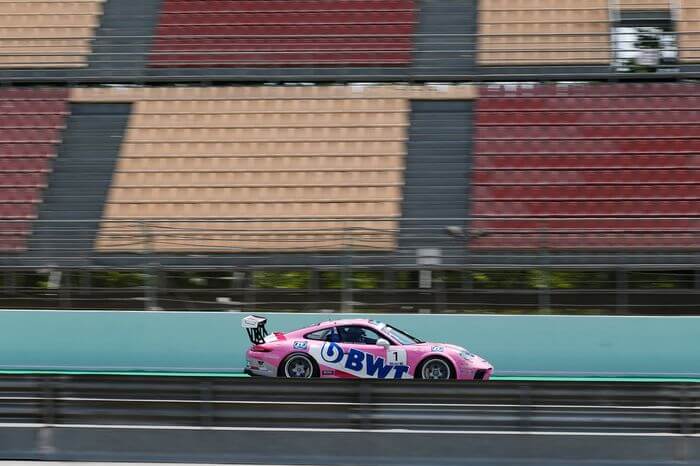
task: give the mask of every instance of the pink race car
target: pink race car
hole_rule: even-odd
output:
[[[331,378],[430,379],[487,380],[492,376],[493,367],[489,362],[461,347],[447,344],[424,342],[388,324],[369,319],[355,319],[324,322],[288,333],[276,332],[269,335],[265,327],[267,318],[249,315],[241,321],[253,345],[246,353],[247,364],[245,372],[250,375],[293,378],[310,378],[314,377]]]

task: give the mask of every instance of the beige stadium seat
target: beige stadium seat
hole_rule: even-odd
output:
[[[388,250],[396,247],[397,219],[400,213],[410,101],[395,89],[357,93],[348,87],[308,88],[302,86],[265,88],[176,88],[126,91],[135,102],[108,198],[97,246],[102,251],[119,250],[139,251],[146,247],[165,252],[207,252],[337,250],[351,247],[366,250]],[[110,99],[106,93],[91,93],[98,101]],[[84,92],[79,99],[89,99],[90,92]],[[169,218],[168,222],[156,222],[156,218]],[[232,219],[249,219],[238,223]]]
[[[696,62],[700,61],[700,0],[681,0],[679,10],[677,24],[679,55],[680,62]]]
[[[617,7],[622,10],[664,10],[668,9],[673,6],[673,2],[676,0],[617,0]]]
[[[0,68],[62,68],[87,66],[87,57],[91,51],[93,37],[102,13],[103,0],[55,1],[14,0],[0,2]]]
[[[479,0],[478,29],[479,34],[477,60],[481,65],[605,64],[610,62],[610,42],[609,7],[608,0]]]

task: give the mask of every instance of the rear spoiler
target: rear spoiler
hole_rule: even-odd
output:
[[[244,317],[241,322],[242,327],[246,329],[250,341],[254,344],[261,344],[265,342],[265,338],[268,334],[265,325],[267,322],[267,318],[251,315],[250,316]]]

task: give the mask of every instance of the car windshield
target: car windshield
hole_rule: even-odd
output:
[[[423,343],[423,341],[408,334],[407,333],[389,325],[385,325],[383,329],[386,333],[397,341],[402,345],[409,345]]]

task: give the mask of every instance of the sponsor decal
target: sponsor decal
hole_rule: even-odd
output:
[[[293,346],[294,349],[299,350],[306,350],[308,347],[308,345],[306,341],[294,341]]]
[[[322,373],[322,375],[326,376],[327,375],[335,375],[335,370],[323,370]]]
[[[431,351],[434,352],[444,352],[444,347],[442,346],[432,346]]]
[[[327,342],[322,346],[320,357],[326,364],[336,369],[348,372],[364,378],[375,378],[384,379],[388,378],[399,379],[412,377],[408,373],[409,367],[404,364],[400,364],[392,365],[386,362],[384,358],[373,354],[352,348],[346,351],[341,346],[334,342]]]

